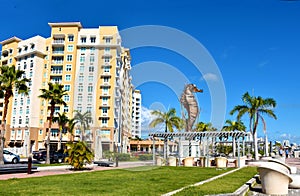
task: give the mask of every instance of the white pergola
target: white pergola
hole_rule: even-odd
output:
[[[237,131],[206,131],[204,132],[181,132],[165,133],[161,132],[151,133],[148,135],[154,138],[156,137],[160,138],[164,138],[164,139],[177,137],[181,138],[183,137],[187,140],[193,140],[196,138],[201,140],[204,138],[210,139],[211,138],[218,138],[222,137],[223,138],[227,138],[231,137],[233,141],[233,142],[237,140],[238,148],[237,150],[238,156],[237,155],[238,165],[240,168],[240,141],[242,138],[243,146],[243,155],[245,155],[245,138],[251,134],[247,132]],[[153,164],[155,164],[155,153],[156,155],[155,148],[155,139],[153,139]],[[207,152],[206,156],[206,160],[209,161],[209,155]]]

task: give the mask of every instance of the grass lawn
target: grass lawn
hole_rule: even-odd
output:
[[[39,177],[23,179],[13,179],[0,181],[0,195],[160,195],[204,180],[220,174],[230,170],[217,170],[213,168],[185,167],[148,167],[139,168],[111,170],[79,173],[51,176]],[[246,174],[248,180],[252,177],[246,171],[242,175]],[[241,179],[233,178],[228,180],[240,181]],[[210,187],[210,189],[215,189],[214,187]],[[221,182],[218,186],[223,185]],[[232,182],[228,184],[233,184]]]
[[[219,194],[232,193],[234,192],[249,180],[256,174],[257,174],[257,168],[255,167],[247,167],[240,169],[240,170],[224,176],[215,180],[196,187],[190,187],[185,189],[177,194],[176,195],[176,196],[183,195],[198,195]]]

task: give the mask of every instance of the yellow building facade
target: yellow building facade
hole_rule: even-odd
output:
[[[63,98],[67,106],[56,105],[55,114],[65,112],[69,118],[73,118],[76,111],[81,113],[90,112],[92,117],[89,130],[85,130],[82,134],[78,124],[75,128],[75,140],[79,140],[80,136],[95,150],[95,140],[101,139],[101,150],[118,151],[126,152],[130,145],[128,139],[131,135],[131,101],[134,88],[131,83],[130,68],[130,53],[128,49],[122,47],[119,32],[117,26],[100,26],[96,28],[83,28],[80,22],[69,22],[67,23],[49,23],[51,30],[51,36],[47,38],[38,36],[24,40],[14,37],[1,42],[2,48],[0,66],[8,66],[15,65],[19,69],[25,71],[26,77],[31,78],[29,96],[22,95],[14,96],[10,102],[6,123],[5,146],[13,148],[26,146],[26,152],[45,148],[44,143],[46,134],[46,130],[49,126],[48,119],[50,114],[48,102],[37,97],[41,94],[40,89],[48,89],[48,82],[62,84],[67,93]],[[58,125],[54,123],[51,129],[50,139],[51,147],[55,151],[59,137]],[[63,145],[70,140],[70,134],[63,130],[62,139]],[[0,100],[0,117],[2,120],[3,108],[3,100]]]

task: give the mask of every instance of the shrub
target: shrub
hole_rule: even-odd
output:
[[[151,154],[143,154],[139,155],[138,159],[141,161],[152,160],[153,159],[153,155]]]
[[[86,163],[91,163],[92,161],[93,155],[92,151],[88,148],[86,143],[81,141],[80,141],[76,143],[67,143],[67,147],[69,147],[64,151],[68,153],[68,157],[66,157],[66,162],[72,166],[73,166],[75,170],[81,170]]]
[[[130,154],[124,153],[116,153],[116,156],[118,156],[118,160],[121,161],[129,161],[130,159]]]

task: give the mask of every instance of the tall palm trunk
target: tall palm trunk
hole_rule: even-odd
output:
[[[164,139],[164,159],[167,160],[167,149],[168,141],[166,136]],[[167,125],[166,123],[165,133],[167,133]]]
[[[3,165],[4,163],[4,157],[3,153],[5,145],[5,138],[6,122],[6,118],[8,109],[9,99],[11,95],[12,97],[12,92],[9,90],[7,90],[6,93],[4,100],[4,108],[2,120],[2,129],[0,133],[0,152],[2,152],[0,156],[0,165]]]
[[[50,137],[52,124],[53,114],[54,116],[55,105],[51,104],[50,111],[49,125],[49,129],[47,133],[46,144],[47,155],[46,158],[46,164],[50,164]]]
[[[59,126],[59,139],[58,143],[57,150],[61,150],[62,136],[62,128],[63,130],[62,126]]]

